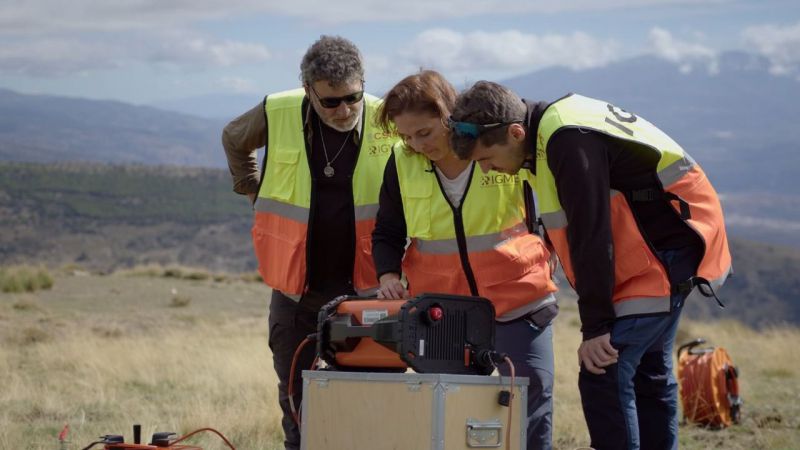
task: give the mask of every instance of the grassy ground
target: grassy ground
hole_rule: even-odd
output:
[[[0,293],[0,449],[57,449],[56,435],[65,423],[71,424],[71,450],[80,449],[102,434],[125,434],[130,443],[132,423],[142,423],[144,437],[155,431],[187,432],[208,425],[225,433],[239,449],[279,449],[281,440],[275,381],[266,340],[267,287],[227,276],[164,276],[164,272],[146,270],[100,276],[73,270],[55,272],[53,289],[31,293]],[[797,329],[773,329],[759,333],[734,322],[701,323],[685,318],[678,339],[679,343],[700,336],[727,348],[741,372],[740,385],[745,402],[743,424],[719,432],[684,425],[681,429],[681,449],[795,449],[800,436],[800,333]],[[568,449],[589,445],[577,390],[577,360],[575,354],[579,338],[577,312],[572,299],[565,298],[556,326],[555,448]],[[211,435],[192,441],[208,450],[225,448],[216,437]]]

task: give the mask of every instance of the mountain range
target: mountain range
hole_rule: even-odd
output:
[[[605,100],[653,122],[680,143],[702,166],[721,195],[728,225],[732,233],[752,240],[800,247],[800,185],[796,181],[800,168],[800,128],[796,125],[800,114],[800,82],[793,78],[771,74],[767,59],[741,52],[722,53],[712,71],[707,67],[686,68],[652,56],[643,56],[620,61],[603,67],[578,71],[565,68],[550,68],[502,81],[525,98],[551,101],[573,92]],[[226,164],[220,141],[220,132],[227,120],[258,103],[260,96],[212,95],[159,103],[160,108],[173,108],[177,111],[124,103],[40,95],[28,95],[0,89],[0,161],[52,163],[70,161],[83,161],[121,164],[170,165],[225,168]]]
[[[48,163],[71,161],[101,162],[123,164],[173,165],[211,167],[224,167],[225,159],[220,149],[220,132],[224,121],[203,118],[147,106],[132,105],[116,101],[103,101],[42,95],[26,95],[0,88],[0,160],[7,161]]]

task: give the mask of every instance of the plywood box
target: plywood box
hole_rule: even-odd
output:
[[[301,450],[464,450],[476,448],[495,448],[520,450],[525,441],[527,378],[515,379],[510,446],[506,447],[506,434],[509,408],[498,404],[499,392],[509,389],[511,377],[436,374],[401,373],[397,374],[324,371],[303,371],[304,394],[301,416]]]

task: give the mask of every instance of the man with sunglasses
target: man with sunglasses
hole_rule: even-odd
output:
[[[543,226],[563,266],[565,275],[577,292],[583,342],[579,348],[579,388],[593,449],[677,449],[677,385],[672,368],[672,349],[682,306],[692,291],[712,298],[732,270],[720,200],[699,165],[674,141],[646,120],[604,101],[571,94],[552,103],[524,101],[503,86],[482,80],[459,96],[450,121],[452,147],[461,159],[477,160],[483,169],[515,174],[523,167],[533,175]]]
[[[272,287],[269,318],[269,342],[279,383],[279,400],[283,415],[286,449],[298,449],[300,444],[299,429],[293,417],[301,403],[302,383],[299,370],[290,375],[290,368],[295,351],[307,335],[316,332],[319,308],[337,296],[375,293],[377,280],[371,254],[371,233],[374,226],[383,171],[395,138],[375,127],[374,115],[379,103],[377,98],[364,93],[364,76],[361,54],[353,43],[341,37],[323,36],[308,49],[300,65],[303,88],[270,94],[254,108],[229,123],[223,131],[222,140],[237,193],[248,195],[254,204],[255,218],[252,235],[260,272],[266,284]],[[299,354],[297,368],[311,367],[315,347],[308,344]],[[258,168],[257,149],[266,146],[262,170]],[[288,386],[292,375],[295,396],[289,399]]]

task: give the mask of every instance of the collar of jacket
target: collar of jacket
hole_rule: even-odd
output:
[[[534,175],[536,175],[536,136],[538,132],[538,127],[544,112],[550,103],[543,101],[533,102],[523,98],[523,102],[527,109],[525,122],[527,126],[528,132],[526,138],[526,147],[528,151],[528,156],[522,164],[522,168],[529,170]]]

